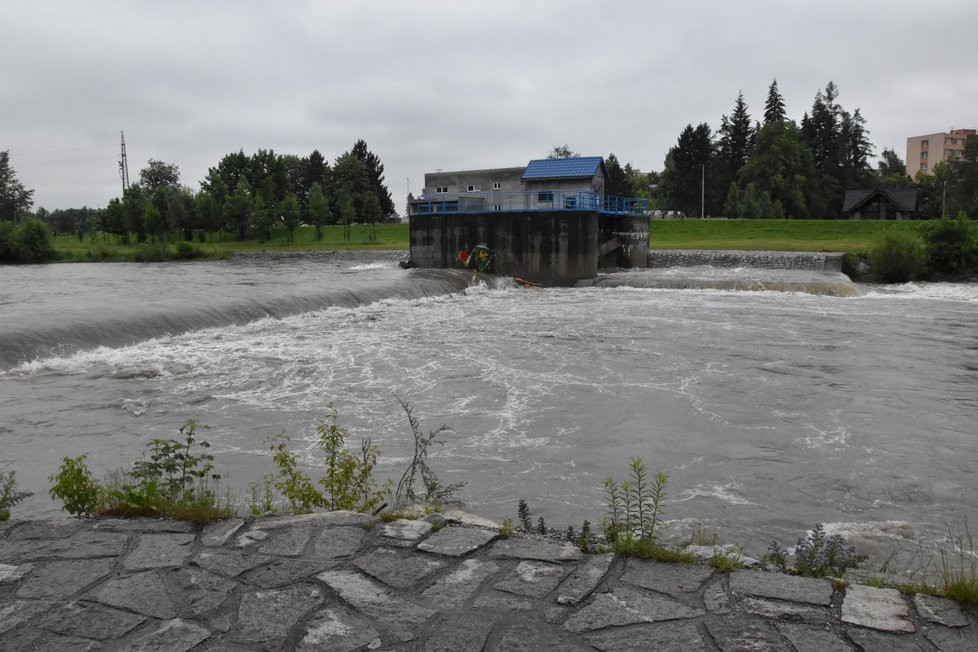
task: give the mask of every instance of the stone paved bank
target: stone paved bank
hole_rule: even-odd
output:
[[[770,650],[825,651],[978,650],[978,614],[951,601],[927,597],[907,598],[892,590],[852,586],[845,593],[834,592],[829,582],[756,571],[721,574],[704,565],[677,565],[604,555],[585,556],[572,546],[527,538],[497,539],[495,530],[451,524],[435,532],[427,521],[398,521],[383,525],[364,515],[336,512],[250,521],[225,521],[200,530],[173,521],[129,520],[0,523],[0,650],[449,650]]]

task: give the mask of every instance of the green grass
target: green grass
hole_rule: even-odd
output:
[[[650,247],[654,249],[706,249],[808,251],[826,251],[850,253],[865,253],[871,250],[875,241],[882,233],[890,231],[921,233],[929,222],[923,221],[780,220],[709,220],[652,220],[650,228]]]
[[[227,234],[224,241],[219,233],[208,233],[206,243],[192,243],[201,249],[204,259],[221,260],[236,252],[260,252],[359,250],[381,249],[388,250],[407,250],[409,245],[408,224],[381,224],[376,226],[376,240],[370,240],[371,227],[364,225],[352,225],[350,241],[345,241],[343,237],[343,227],[337,225],[324,227],[322,240],[316,241],[314,227],[304,227],[296,230],[294,242],[288,243],[285,228],[275,229],[272,240],[262,243],[257,240],[238,241],[234,234]],[[117,262],[132,261],[140,246],[135,244],[120,244],[114,236],[97,235],[94,239],[88,236],[80,240],[75,236],[58,236],[53,239],[56,251],[63,262]],[[170,246],[175,245],[176,241],[171,239]]]
[[[721,249],[742,250],[825,251],[867,254],[882,233],[891,232],[922,234],[931,221],[773,220],[691,220],[652,220],[650,228],[650,247],[654,249]],[[205,259],[220,260],[235,252],[267,252],[386,249],[405,250],[409,248],[408,224],[383,224],[377,226],[377,240],[369,240],[370,226],[353,225],[350,241],[343,240],[343,227],[336,225],[324,227],[322,241],[315,240],[315,228],[303,227],[296,231],[294,243],[287,243],[285,228],[276,228],[271,241],[261,243],[256,240],[237,241],[235,234],[228,234],[223,242],[219,233],[208,234],[206,243],[193,243],[202,250]],[[80,241],[76,236],[59,236],[53,239],[55,248],[63,261],[131,261],[139,246],[118,244],[113,236],[86,237]]]

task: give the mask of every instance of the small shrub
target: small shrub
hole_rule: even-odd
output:
[[[899,232],[887,232],[876,244],[870,255],[870,263],[873,274],[877,279],[885,283],[901,283],[917,279],[924,273],[927,257],[927,250],[922,238],[912,234]]]
[[[414,450],[412,458],[399,481],[393,499],[396,507],[406,502],[440,503],[449,502],[466,483],[463,482],[444,485],[430,467],[427,462],[430,447],[434,444],[444,444],[437,436],[451,429],[444,425],[426,435],[422,433],[419,422],[414,416],[410,405],[395,394],[395,397],[407,415],[414,442]],[[424,493],[418,493],[415,488],[416,481],[419,477],[424,488]]]
[[[171,259],[170,248],[164,243],[158,241],[153,243],[145,243],[139,246],[133,255],[134,262],[163,262]]]
[[[193,493],[195,483],[208,478],[215,481],[220,480],[220,475],[210,473],[213,469],[213,455],[209,453],[196,453],[193,449],[195,444],[200,448],[209,449],[210,445],[206,440],[197,441],[196,432],[198,428],[206,430],[208,426],[199,424],[191,419],[178,429],[184,440],[164,439],[153,439],[149,445],[151,449],[150,459],[135,462],[130,473],[135,478],[151,492],[150,486],[159,484],[159,491],[174,499],[185,493]]]
[[[514,533],[514,527],[513,523],[511,519],[507,517],[503,521],[499,529],[499,534],[500,538],[507,539],[511,537]]]
[[[19,241],[19,257],[21,262],[30,263],[36,263],[51,260],[56,256],[48,228],[42,221],[33,218],[25,221],[14,231],[15,238]]]
[[[655,541],[648,539],[641,539],[631,532],[620,533],[615,541],[611,543],[610,549],[617,554],[642,558],[652,559],[663,562],[691,564],[695,562],[695,556],[691,553],[684,552],[663,546]]]
[[[727,553],[717,548],[707,564],[722,573],[730,573],[743,568],[741,561],[741,555],[737,553]]]
[[[978,604],[978,550],[975,546],[974,538],[969,528],[966,520],[963,525],[959,525],[955,532],[948,525],[948,537],[954,548],[954,552],[948,552],[942,547],[940,551],[941,565],[942,592],[947,597],[963,602]]]
[[[32,495],[32,492],[16,491],[15,471],[11,470],[6,472],[0,472],[0,522],[10,519],[10,508]]]
[[[175,258],[179,260],[192,260],[202,258],[204,254],[203,250],[199,247],[189,242],[183,241],[179,241],[175,246]]]
[[[532,523],[530,513],[527,502],[523,499],[520,499],[518,505],[518,515],[521,531],[526,532],[532,532]]]
[[[86,464],[86,454],[75,458],[65,457],[57,473],[49,478],[55,483],[50,490],[51,498],[57,498],[63,501],[62,510],[76,516],[95,516],[102,504],[103,488],[93,477]]]
[[[270,474],[265,474],[262,485],[255,483],[249,484],[249,513],[256,518],[275,513],[273,488],[274,484],[274,476]]]
[[[593,550],[595,546],[595,541],[590,522],[585,520],[582,525],[581,530],[576,542],[578,547],[582,552],[587,553]],[[572,534],[572,528],[570,534]]]
[[[928,266],[931,272],[943,275],[952,275],[967,271],[978,261],[978,245],[968,223],[966,214],[962,212],[957,219],[943,218],[932,223],[924,234],[928,253]]]
[[[776,539],[771,545],[764,559],[783,572],[809,577],[821,578],[829,576],[842,577],[847,569],[859,568],[866,558],[857,554],[854,546],[846,546],[844,539],[841,535],[826,536],[823,525],[819,523],[813,529],[798,540],[794,554],[794,568],[787,566],[787,552]]]
[[[278,467],[277,479],[273,483],[275,488],[286,498],[289,506],[289,512],[293,514],[307,513],[316,507],[325,506],[325,499],[313,484],[309,477],[297,469],[298,461],[297,455],[288,449],[289,438],[284,432],[265,440],[273,454],[273,461]]]

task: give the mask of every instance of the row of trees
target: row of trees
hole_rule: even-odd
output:
[[[918,187],[918,211],[922,218],[956,214],[961,211],[978,218],[978,166],[974,165],[978,143],[970,142],[965,158],[936,165],[932,174],[918,174],[915,180],[907,176],[905,165],[892,149],[884,149],[875,171],[870,163],[874,149],[859,108],[850,113],[838,102],[839,90],[832,81],[816,93],[812,107],[798,123],[788,118],[784,101],[775,79],[769,87],[761,122],[752,119],[742,92],[738,95],[730,116],[722,115],[719,129],[714,133],[708,124],[687,125],[667,154],[663,170],[656,186],[655,197],[660,208],[682,211],[690,215],[722,215],[732,217],[778,218],[840,218],[845,190],[884,187]]]
[[[377,223],[395,214],[394,204],[384,182],[384,166],[363,140],[358,140],[351,149],[338,157],[331,166],[317,149],[307,156],[283,155],[264,149],[250,155],[240,151],[226,155],[209,170],[196,192],[181,183],[179,166],[152,158],[140,172],[138,181],[125,190],[122,197],[111,199],[103,210],[86,208],[47,211],[41,207],[35,214],[57,234],[86,234],[98,232],[117,236],[122,242],[134,237],[138,241],[165,239],[174,232],[187,241],[211,231],[243,239],[254,237],[262,241],[270,239],[275,227],[284,226],[290,241],[300,224],[314,225],[320,238],[322,227],[330,224]],[[30,209],[30,190],[18,204],[12,211],[16,216]],[[8,168],[5,151],[0,163]]]
[[[817,92],[810,112],[805,113],[799,125],[787,117],[785,104],[775,79],[769,88],[761,123],[752,119],[742,92],[738,95],[730,116],[722,115],[719,129],[715,134],[708,124],[688,125],[679,136],[677,143],[667,154],[656,193],[660,206],[694,215],[726,215],[731,217],[794,218],[839,217],[845,189],[869,187],[875,177],[869,162],[873,149],[859,108],[849,113],[838,101],[839,89],[831,82]]]

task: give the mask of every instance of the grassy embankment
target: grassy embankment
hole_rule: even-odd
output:
[[[262,243],[257,240],[238,241],[235,235],[229,233],[223,241],[220,233],[208,233],[206,243],[196,242],[192,244],[201,251],[203,259],[220,260],[235,252],[266,251],[270,252],[393,249],[407,250],[409,245],[407,224],[384,224],[376,226],[376,240],[370,240],[370,226],[357,225],[351,226],[351,237],[349,241],[343,240],[343,226],[329,226],[324,228],[322,240],[316,241],[314,227],[299,228],[294,235],[294,242],[288,243],[285,228],[275,230],[272,240]],[[87,236],[80,240],[75,236],[58,236],[53,239],[56,251],[64,262],[119,261],[132,261],[142,246],[137,244],[119,244],[116,237],[99,235],[93,239]],[[169,242],[171,248],[177,243]]]
[[[860,221],[838,220],[709,220],[653,220],[650,229],[650,247],[654,249],[706,249],[793,251],[824,251],[865,254],[873,248],[874,242],[886,232],[895,231],[921,234],[929,221]]]
[[[887,231],[920,233],[929,222],[921,221],[778,220],[656,220],[651,223],[650,246],[655,249],[721,249],[746,250],[827,251],[865,254],[872,249],[874,241]],[[218,233],[208,234],[206,243],[194,243],[205,259],[220,260],[235,252],[267,251],[271,252],[364,249],[409,249],[408,224],[377,225],[377,240],[369,240],[370,226],[353,225],[350,241],[343,240],[342,226],[330,226],[323,229],[323,239],[316,241],[314,228],[306,227],[296,230],[294,243],[287,243],[285,229],[277,229],[271,241],[261,243],[256,240],[238,241],[234,235],[227,235],[224,241]],[[85,237],[59,236],[54,239],[55,248],[64,261],[131,261],[140,248],[137,244],[122,245],[110,236]]]

